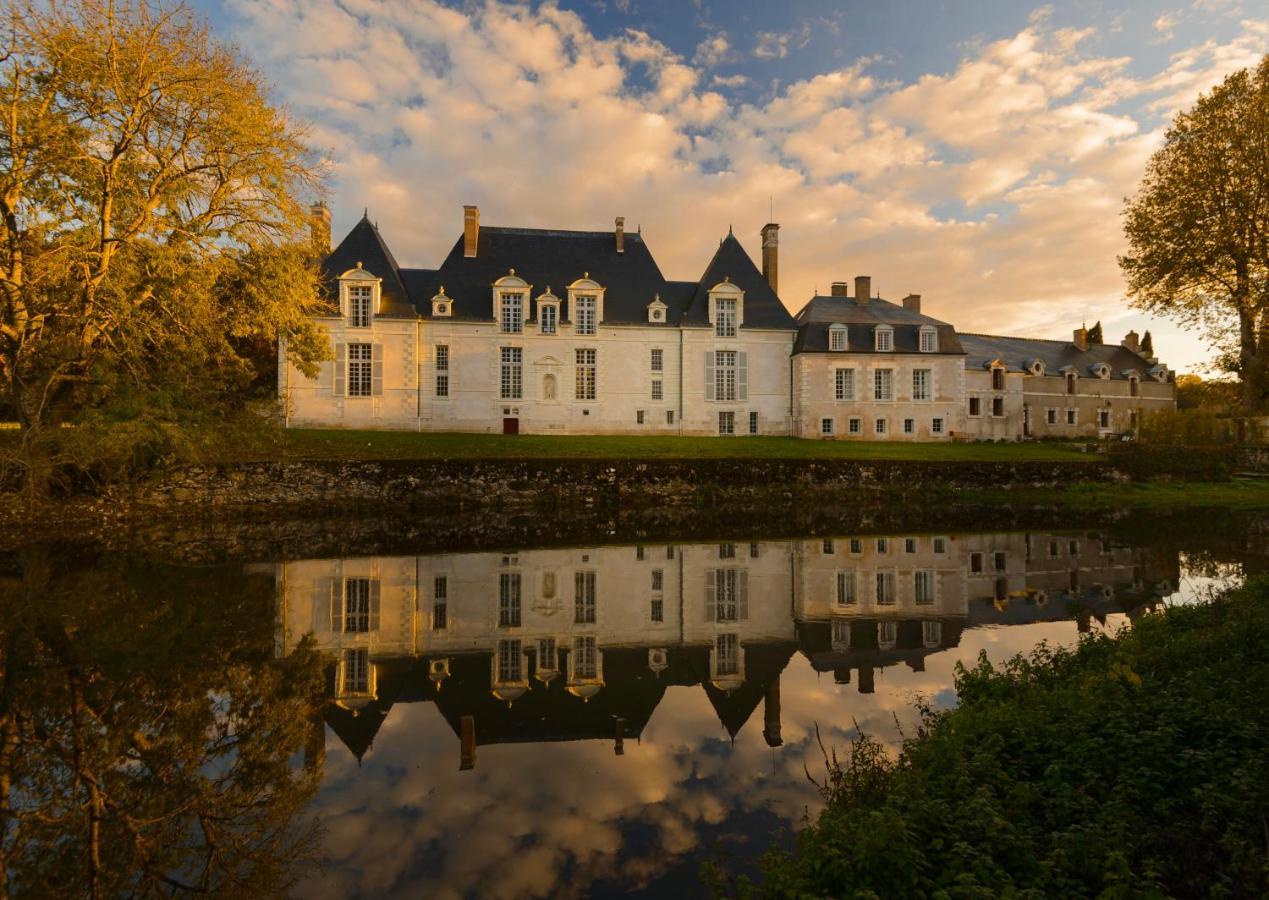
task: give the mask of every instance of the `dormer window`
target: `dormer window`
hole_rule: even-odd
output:
[[[926,353],[935,353],[938,349],[938,338],[937,329],[932,326],[925,325],[921,327],[919,331],[919,352]]]
[[[847,330],[845,326],[838,324],[833,324],[829,330],[829,349],[832,351],[844,351],[848,349]]]
[[[1140,378],[1135,372],[1129,376],[1130,397],[1138,397],[1140,394]]]
[[[568,291],[575,331],[579,335],[596,335],[598,322],[603,321],[603,303],[604,289],[596,282],[589,278],[589,273],[584,273],[583,278],[579,279],[569,286]]]
[[[344,273],[339,279],[341,309],[349,327],[369,327],[378,309],[380,297],[380,279],[362,268],[360,262],[357,267]]]
[[[537,298],[537,308],[539,327],[541,334],[548,335],[556,334],[558,330],[560,300],[552,294],[548,291]]]
[[[1028,370],[1032,376],[1043,376],[1045,371],[1045,365],[1042,359],[1034,359],[1028,366]]]
[[[1110,375],[1110,367],[1102,362],[1091,367],[1093,374],[1100,379],[1108,379]]]
[[[893,352],[893,329],[887,325],[880,325],[876,327],[874,335],[874,346],[876,352]]]
[[[743,290],[726,279],[709,290],[709,319],[715,330],[715,336],[725,338],[736,337],[739,328],[743,323]]]
[[[666,320],[667,305],[660,299],[659,294],[655,294],[652,302],[648,306],[648,321],[651,323],[664,323]]]
[[[1069,395],[1075,395],[1077,392],[1077,383],[1078,375],[1073,371],[1068,371],[1065,373],[1066,385],[1066,393]]]
[[[452,313],[452,299],[446,295],[444,286],[441,286],[437,295],[432,298],[432,314],[436,317],[449,317]]]
[[[494,282],[495,315],[501,334],[517,334],[523,332],[528,310],[527,299],[530,285],[516,274],[514,269],[510,269],[508,274]]]
[[[991,369],[992,383],[992,390],[999,391],[1005,390],[1005,367],[997,365]]]

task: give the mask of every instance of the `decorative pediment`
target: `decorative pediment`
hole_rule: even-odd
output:
[[[437,294],[431,299],[432,315],[440,317],[447,317],[452,315],[453,305],[453,299],[446,294],[443,284],[439,289]]]
[[[356,267],[345,272],[339,276],[339,281],[357,281],[369,283],[380,283],[381,279],[363,268],[361,263],[359,262]]]
[[[511,268],[508,274],[503,276],[494,282],[493,287],[500,289],[526,289],[530,287],[529,283],[515,273],[515,269]]]
[[[1140,378],[1140,373],[1134,368],[1130,368],[1121,370],[1120,376],[1127,379]]]
[[[581,293],[600,292],[605,290],[600,284],[589,277],[589,273],[585,272],[582,278],[576,280],[566,288],[572,293]]]
[[[654,323],[663,323],[667,321],[667,316],[668,306],[660,298],[659,293],[654,295],[652,301],[647,305],[648,321]]]
[[[709,294],[722,297],[739,297],[743,296],[744,292],[740,287],[730,281],[728,277],[725,280],[717,284],[709,290]]]
[[[549,355],[534,361],[533,366],[541,368],[555,369],[564,365],[558,358]]]

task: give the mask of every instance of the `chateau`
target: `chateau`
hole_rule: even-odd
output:
[[[330,252],[330,210],[314,206],[314,239],[322,256],[328,308],[318,319],[333,344],[334,358],[311,380],[288,363],[285,344],[279,347],[279,392],[287,425],[487,433],[590,434],[787,435],[828,439],[935,441],[958,439],[1012,440],[1048,436],[1104,436],[1133,432],[1142,414],[1174,407],[1173,373],[1145,354],[1131,331],[1120,345],[1092,344],[1083,328],[1069,342],[967,334],[922,313],[920,295],[910,294],[896,304],[878,296],[868,277],[833,284],[829,296],[813,296],[794,317],[778,296],[778,224],[761,228],[761,271],[730,232],[694,282],[667,280],[639,232],[627,232],[619,216],[612,232],[569,231],[481,226],[477,207],[464,207],[463,232],[437,270],[402,268],[368,215]]]

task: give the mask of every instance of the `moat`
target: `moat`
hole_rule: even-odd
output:
[[[5,669],[0,772],[8,786],[3,869],[15,893],[81,892],[93,879],[105,895],[184,886],[240,895],[285,893],[306,897],[702,895],[706,863],[752,874],[768,846],[787,843],[820,799],[808,776],[824,772],[821,747],[844,747],[859,728],[894,746],[916,726],[915,699],[953,705],[955,666],[1029,651],[1042,641],[1070,645],[1084,632],[1115,628],[1269,568],[1269,516],[1249,514],[1082,521],[1070,511],[1022,528],[975,531],[886,526],[779,539],[750,534],[600,539],[582,546],[483,546],[475,539],[443,553],[430,541],[362,541],[325,524],[307,556],[301,539],[165,547],[77,544],[27,546],[3,555]]]

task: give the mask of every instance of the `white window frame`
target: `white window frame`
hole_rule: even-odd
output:
[[[833,324],[829,330],[829,350],[835,352],[843,352],[847,350],[849,346],[848,337],[848,331],[846,327],[838,324]]]
[[[924,353],[934,353],[938,352],[938,333],[936,328],[926,325],[921,327],[919,331],[918,348],[919,352]]]
[[[894,348],[894,332],[892,327],[888,325],[877,325],[874,331],[874,348],[875,352],[893,352]]]
[[[834,382],[835,400],[840,401],[853,401],[855,397],[855,368],[839,368],[835,370]]]
[[[933,400],[933,388],[934,374],[932,369],[922,368],[912,369],[912,399],[916,402],[929,402]]]
[[[874,421],[874,434],[879,435],[884,435],[888,434],[888,420],[884,417],[877,417]]]
[[[834,435],[835,423],[833,418],[826,417],[821,419],[821,424],[820,431],[821,435],[829,436]]]
[[[914,602],[918,605],[928,605],[936,602],[936,594],[937,588],[934,570],[915,570],[914,575]]]
[[[448,399],[450,392],[450,345],[435,345],[435,396],[439,399]]]
[[[499,290],[499,317],[498,322],[499,332],[503,334],[516,334],[523,333],[524,327],[527,290]]]
[[[735,413],[732,411],[720,411],[718,415],[718,434],[728,436],[735,435]]]
[[[894,402],[894,368],[878,368],[873,370],[874,378],[874,402]]]
[[[519,347],[500,347],[500,390],[499,399],[504,400],[518,400],[523,399],[523,349]]]
[[[839,570],[836,574],[836,593],[835,598],[837,606],[850,606],[857,605],[857,579],[855,570]]]
[[[590,348],[577,348],[575,352],[575,399],[581,401],[593,401],[597,399],[597,350]]]
[[[539,300],[538,310],[539,316],[539,329],[541,334],[552,335],[558,333],[559,315],[559,304],[555,302],[545,302]]]
[[[876,606],[891,606],[897,602],[897,576],[894,570],[876,570],[875,575],[875,592],[874,597]]]
[[[848,434],[854,435],[858,435],[862,434],[862,419],[859,417],[851,417],[848,421]]]
[[[346,344],[346,363],[347,369],[346,396],[352,398],[368,398],[373,396],[374,370],[374,345],[365,341]]]
[[[934,417],[931,421],[931,434],[938,434],[940,435],[944,433],[944,419],[941,417]]]
[[[594,294],[577,295],[574,299],[574,314],[575,332],[579,335],[593,335],[597,333],[598,299]]]

